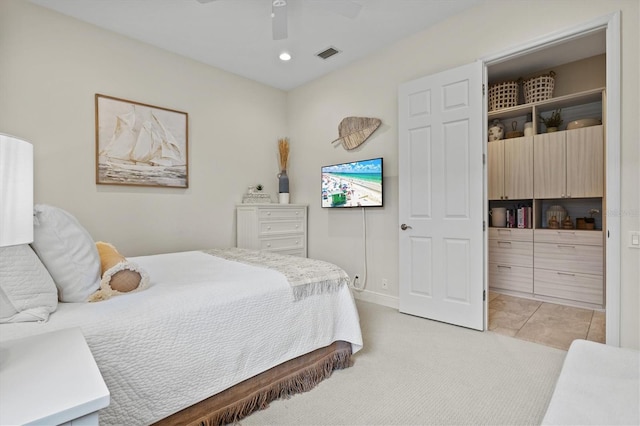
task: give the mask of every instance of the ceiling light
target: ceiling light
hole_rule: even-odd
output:
[[[287,52],[282,52],[279,56],[280,60],[285,61],[289,61],[291,59],[291,55]]]
[[[274,7],[282,7],[287,5],[287,2],[284,0],[273,0],[272,5]]]

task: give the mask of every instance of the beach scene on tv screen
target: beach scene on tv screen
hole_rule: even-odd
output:
[[[355,207],[382,206],[382,160],[378,159],[368,160],[322,167],[322,207]]]

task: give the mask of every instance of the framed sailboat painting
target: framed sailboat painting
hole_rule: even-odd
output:
[[[188,113],[99,94],[95,94],[96,120],[96,183],[101,184],[188,188]]]

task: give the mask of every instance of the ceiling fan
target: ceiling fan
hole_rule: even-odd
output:
[[[272,8],[271,16],[272,20],[272,34],[273,40],[280,40],[287,39],[288,35],[288,19],[287,14],[288,0],[271,0]],[[358,15],[363,6],[355,1],[349,0],[309,0],[309,2],[317,6],[351,19],[355,19]],[[218,0],[196,0],[200,3],[209,3]]]

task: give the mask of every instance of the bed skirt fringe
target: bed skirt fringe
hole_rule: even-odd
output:
[[[310,390],[323,380],[331,376],[333,370],[346,368],[351,366],[351,343],[339,341],[329,346],[317,350],[277,366],[237,385],[160,421],[156,425],[170,425],[215,426],[235,423],[254,412],[268,407],[270,402],[282,398],[287,398],[295,394],[305,392]]]

